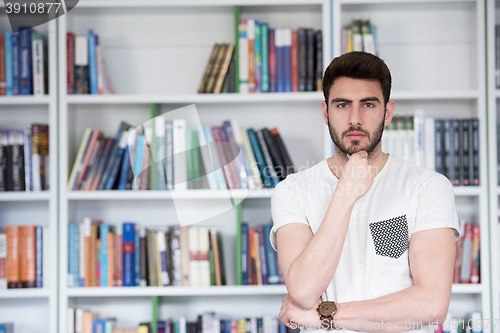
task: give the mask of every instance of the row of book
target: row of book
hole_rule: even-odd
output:
[[[277,128],[256,130],[252,128],[242,129],[236,119],[224,121],[222,126],[203,126],[197,129],[187,128],[186,119],[165,120],[164,116],[158,116],[146,125],[143,133],[141,129],[134,128],[122,121],[114,138],[106,138],[100,129],[86,129],[77,154],[67,186],[67,190],[109,190],[113,189],[154,190],[174,189],[178,190],[207,188],[211,189],[246,188],[252,189],[271,188],[295,170],[286,146]]]
[[[40,191],[49,189],[49,127],[45,124],[33,124],[23,130],[0,130],[0,192],[7,191]]]
[[[453,283],[469,283],[476,284],[480,283],[480,227],[471,222],[459,221],[462,236],[460,238],[456,243],[456,255],[454,265]]]
[[[48,232],[47,227],[38,225],[10,225],[4,228],[0,228],[0,289],[29,288],[39,288],[46,287],[47,265]]]
[[[186,317],[182,316],[177,319],[156,320],[156,329],[157,333],[255,333],[259,332],[266,333],[298,333],[300,329],[292,329],[287,327],[278,319],[280,318],[269,316],[233,319],[222,319],[216,318],[215,312],[207,312],[197,316],[196,321],[189,321]],[[105,333],[148,333],[152,332],[152,322],[147,322],[139,323],[138,328],[117,328],[119,325],[116,318],[101,318],[99,314],[84,310],[81,308],[68,308],[68,315],[69,333],[96,333],[100,332]]]
[[[417,165],[425,166],[444,175],[456,186],[465,185],[463,186],[479,185],[480,181],[479,148],[479,118],[453,119],[442,119],[430,117],[426,117],[424,110],[416,110],[413,115],[403,116],[394,116],[390,125],[385,127],[382,138],[382,151],[397,156]]]
[[[238,27],[238,63],[233,65],[239,66],[239,93],[317,91],[322,91],[322,77],[323,73],[322,54],[322,31],[309,28],[300,28],[296,30],[271,28],[268,24],[254,19],[240,19]]]
[[[47,40],[42,34],[28,27],[19,27],[19,33],[13,33],[9,31],[0,34],[0,95],[43,95],[48,93],[48,67]]]
[[[113,226],[98,220],[93,221],[89,218],[85,218],[81,224],[69,224],[68,235],[68,287],[90,287],[177,286],[201,286],[226,285],[222,239],[218,231],[202,227],[198,228],[189,227],[171,226],[167,228],[147,228],[134,223],[127,222],[120,225]]]
[[[242,221],[241,226],[242,247],[241,251],[242,257],[242,285],[249,285],[284,284],[284,278],[277,259],[277,255],[270,243],[269,237],[272,226],[271,224],[258,225],[257,227],[249,227],[248,223]]]
[[[66,48],[67,46],[67,94],[103,94],[105,91],[109,93],[114,93],[114,91],[109,83],[110,82],[108,77],[102,52],[99,35],[95,33],[93,29],[89,29],[86,35],[76,35],[72,32],[67,32]]]
[[[369,19],[354,19],[351,24],[347,26],[342,29],[342,54],[354,51],[362,51],[370,53],[376,55],[377,51],[376,33],[377,31],[376,26],[371,23]]]

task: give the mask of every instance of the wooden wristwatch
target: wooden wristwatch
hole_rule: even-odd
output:
[[[320,304],[317,309],[317,312],[320,317],[321,324],[321,328],[325,328],[329,330],[331,330],[335,329],[333,322],[334,316],[337,310],[336,303],[332,301],[325,301],[321,303]]]

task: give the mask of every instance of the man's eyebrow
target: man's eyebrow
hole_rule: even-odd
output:
[[[366,97],[368,98],[364,98],[359,101],[361,102],[376,101],[380,103],[380,100],[376,97]]]
[[[331,100],[331,103],[342,102],[348,103],[352,103],[352,100],[350,100],[346,98],[338,97],[340,98],[335,98]]]

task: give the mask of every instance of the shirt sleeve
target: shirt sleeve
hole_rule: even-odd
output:
[[[281,182],[274,188],[271,200],[271,206],[273,225],[269,236],[272,247],[277,251],[277,246],[276,233],[279,228],[290,223],[302,223],[309,226],[308,220],[307,220],[305,207],[291,176]]]
[[[455,240],[460,239],[460,231],[455,203],[455,196],[452,184],[444,175],[437,173],[429,177],[420,185],[417,204],[415,226],[413,232],[441,228],[452,228],[455,232]]]

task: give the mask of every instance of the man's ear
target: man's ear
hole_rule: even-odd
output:
[[[322,105],[323,115],[325,125],[328,125],[328,109],[326,101],[322,101]]]
[[[391,122],[394,114],[395,109],[395,105],[394,101],[389,101],[386,105],[386,109],[384,122],[384,126],[388,126]]]

